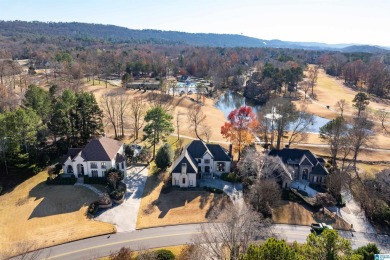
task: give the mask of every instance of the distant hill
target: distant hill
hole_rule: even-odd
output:
[[[322,50],[340,50],[344,52],[366,52],[375,53],[388,51],[379,47],[366,45],[362,46],[349,46],[352,44],[329,44],[310,42],[293,42],[277,40],[265,40],[241,35],[231,34],[197,33],[189,33],[173,31],[149,30],[137,30],[111,25],[80,23],[73,22],[71,23],[36,22],[14,21],[0,21],[0,36],[4,37],[36,39],[44,41],[47,37],[65,37],[72,38],[88,42],[100,40],[116,43],[143,43],[166,44],[184,44],[200,46],[223,47],[261,47],[282,48],[299,49]]]
[[[369,45],[353,45],[341,49],[342,52],[357,52],[372,53],[376,54],[377,53],[390,53],[390,50],[384,47],[373,46]]]

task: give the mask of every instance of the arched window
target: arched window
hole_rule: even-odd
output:
[[[73,167],[70,165],[68,165],[67,169],[67,173],[70,174],[70,173],[73,174],[74,172],[73,171]]]

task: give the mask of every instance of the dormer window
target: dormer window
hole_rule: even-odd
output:
[[[204,163],[207,164],[211,163],[210,162],[210,159],[204,159]]]

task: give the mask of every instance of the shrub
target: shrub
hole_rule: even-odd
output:
[[[124,193],[126,192],[122,191],[115,190],[113,191],[109,194],[110,198],[118,201],[122,199],[123,199],[124,195],[126,194]]]
[[[84,178],[84,183],[87,184],[96,184],[107,185],[107,181],[105,177],[90,177],[87,175],[85,175]]]
[[[129,248],[122,247],[118,252],[114,253],[112,253],[109,257],[110,260],[125,260],[132,259],[133,251]]]
[[[96,215],[96,213],[97,213],[99,209],[98,205],[99,205],[98,201],[95,201],[91,203],[88,208],[88,213],[92,215]]]
[[[137,160],[143,162],[147,162],[149,161],[151,157],[151,153],[150,153],[149,149],[148,149],[145,148],[141,150],[137,158],[139,159]]]
[[[161,169],[164,169],[172,165],[173,159],[173,151],[171,145],[170,145],[166,143],[161,147],[160,148],[157,153],[156,156],[155,162],[157,167]]]
[[[208,187],[204,187],[205,190],[210,192],[218,194],[222,194],[223,192],[224,191],[216,188]]]
[[[173,253],[169,250],[164,249],[160,249],[160,250],[155,251],[156,257],[155,259],[162,260],[171,260],[175,259],[175,257]]]
[[[239,177],[234,173],[233,172],[229,173],[224,173],[221,175],[221,179],[225,181],[232,182],[237,182],[239,181]]]
[[[380,250],[379,249],[375,243],[370,243],[365,246],[360,247],[353,252],[355,253],[362,256],[364,260],[374,260],[375,254],[380,254]]]
[[[112,203],[110,198],[108,194],[104,194],[100,195],[97,201],[98,205],[108,205]]]
[[[57,176],[55,177],[57,178],[52,179],[49,177],[47,178],[46,183],[49,185],[73,185],[75,184],[77,180],[74,175],[72,175],[69,177],[65,177],[61,174]]]

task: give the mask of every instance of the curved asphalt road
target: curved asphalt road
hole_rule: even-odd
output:
[[[77,259],[94,259],[99,257],[106,256],[113,252],[117,251],[122,247],[129,247],[134,250],[180,245],[193,242],[193,237],[200,234],[199,228],[201,224],[190,224],[186,225],[180,225],[152,228],[95,237],[90,238],[68,243],[48,248],[41,250],[38,259],[64,259],[68,260]],[[343,231],[338,231],[341,235],[351,240],[353,249],[371,242],[376,242],[383,252],[390,252],[390,238],[387,236],[374,234],[360,233],[354,233],[351,237],[351,232]],[[306,226],[299,226],[278,224],[273,226],[273,232],[275,236],[285,239],[290,242],[296,241],[302,243],[306,241],[306,238],[310,232],[310,227]]]

